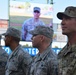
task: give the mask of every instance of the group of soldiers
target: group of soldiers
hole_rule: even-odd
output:
[[[9,46],[12,51],[13,52],[9,55],[7,54],[5,50],[4,51],[0,45],[0,75],[76,75],[76,7],[72,6],[68,6],[65,10],[64,12],[59,12],[57,13],[57,17],[61,20],[62,20],[61,22],[62,34],[66,35],[68,39],[67,42],[67,43],[63,49],[62,47],[62,49],[58,54],[58,55],[53,51],[51,46],[53,38],[53,28],[52,28],[48,26],[42,25],[36,26],[32,31],[31,29],[28,33],[32,35],[31,39],[32,45],[33,47],[38,49],[39,51],[39,53],[35,56],[32,58],[28,52],[24,50],[20,44],[19,43],[21,39],[21,31],[17,29],[10,27],[7,29],[6,33],[2,34],[6,37],[4,38],[5,44],[5,46]],[[35,11],[36,14],[40,12],[36,11]],[[1,41],[1,37],[0,35],[0,39]],[[38,10],[40,10],[39,8]]]

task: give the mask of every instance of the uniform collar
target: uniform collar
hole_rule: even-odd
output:
[[[76,51],[76,44],[72,45],[69,46],[68,44],[58,53],[60,54],[58,54],[60,58],[67,55],[68,54]]]
[[[10,55],[9,58],[10,60],[11,57],[16,55],[18,51],[18,48],[22,47],[20,46],[22,45],[18,45]]]
[[[51,46],[50,46],[47,48],[46,49],[43,53],[40,54],[40,58],[43,60],[48,54],[51,50]]]

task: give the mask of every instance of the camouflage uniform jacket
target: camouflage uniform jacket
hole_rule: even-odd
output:
[[[30,66],[32,59],[30,55],[25,51],[23,49],[20,44],[12,53],[9,57],[7,62],[6,69],[6,74],[4,75],[28,75],[29,66]]]
[[[57,59],[55,58],[57,58],[55,53],[51,50],[51,47],[49,47],[41,54],[36,55],[36,57],[35,57],[31,66],[30,73],[29,75],[57,75]]]
[[[22,26],[22,40],[31,41],[31,39],[32,35],[28,33],[30,32],[29,31],[33,30],[36,26],[41,25],[45,25],[44,22],[43,23],[40,19],[36,22],[35,23],[34,18],[31,18],[25,21],[24,22]]]
[[[0,47],[0,75],[5,75],[5,67],[7,62],[8,56],[8,55],[4,49],[2,49],[1,45]]]
[[[76,75],[76,45],[73,45],[68,47],[68,45],[67,45],[59,52],[58,56],[59,64],[59,75]]]

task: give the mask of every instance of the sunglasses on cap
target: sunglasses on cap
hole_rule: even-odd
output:
[[[34,11],[34,13],[41,13],[38,11]]]

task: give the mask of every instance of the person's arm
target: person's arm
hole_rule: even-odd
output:
[[[58,73],[57,66],[58,68],[57,64],[57,60],[55,59],[51,59],[49,58],[48,60],[41,62],[41,66],[40,67],[37,71],[36,75],[58,75]]]
[[[66,75],[76,75],[76,54],[74,53],[69,56],[74,57],[71,59],[73,59],[70,63],[68,67],[66,69]],[[68,59],[69,59],[69,58],[68,57]]]
[[[58,62],[56,58],[52,58],[50,59],[49,57],[49,61],[46,63],[48,64],[47,75],[58,75]]]
[[[45,25],[46,24],[42,21],[41,20],[41,25]]]
[[[32,57],[27,53],[23,55],[23,57],[22,68],[25,74],[25,75],[29,75],[29,71],[31,66],[32,61]]]
[[[25,21],[22,25],[22,39],[23,41],[26,40],[27,30],[26,23]]]
[[[5,69],[9,55],[7,53],[4,49],[2,49],[1,45],[0,48],[0,75],[5,75]]]

